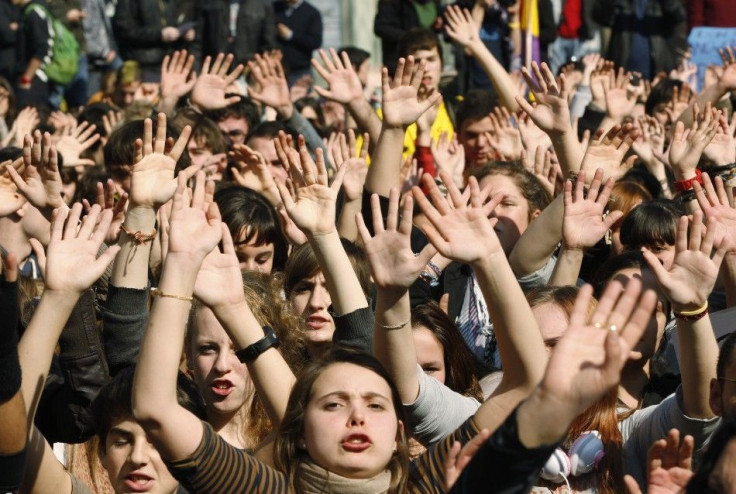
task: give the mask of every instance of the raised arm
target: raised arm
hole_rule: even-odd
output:
[[[613,178],[609,178],[601,190],[603,172],[600,168],[596,173],[586,196],[584,195],[585,171],[581,171],[575,184],[569,180],[565,182],[564,195],[563,242],[556,266],[548,284],[552,286],[576,285],[585,250],[594,246],[623,215],[622,211],[611,211],[604,215],[605,211],[614,182]]]
[[[364,133],[360,153],[357,152],[355,134],[352,129],[348,129],[347,141],[344,134],[340,134],[332,151],[332,160],[336,167],[345,166],[345,172],[342,185],[344,197],[344,202],[338,218],[337,228],[341,237],[354,242],[358,237],[358,232],[355,221],[356,215],[360,213],[362,208],[363,191],[368,169],[367,160],[367,151],[369,147],[370,138],[368,133]]]
[[[736,303],[736,210],[734,206],[733,192],[731,188],[725,186],[723,181],[719,176],[713,180],[705,173],[703,177],[704,185],[694,184],[697,201],[708,222],[715,220],[716,242],[725,242],[728,247],[721,269],[722,280],[726,294],[727,307],[733,307]],[[722,241],[719,237],[723,237]]]
[[[525,398],[541,379],[546,361],[546,350],[536,320],[509,265],[504,252],[493,229],[496,219],[489,219],[490,214],[503,197],[499,194],[486,203],[475,178],[469,180],[469,201],[461,195],[458,189],[444,177],[450,200],[444,198],[434,182],[425,176],[425,186],[429,189],[433,205],[416,186],[412,194],[430,223],[425,232],[429,240],[444,257],[470,264],[486,301],[494,327],[504,368],[503,377],[491,400],[476,415],[475,420],[477,427],[495,430],[515,407]]]
[[[374,328],[374,353],[390,373],[397,386],[402,402],[406,404],[415,402],[419,393],[419,381],[417,377],[417,361],[411,324],[409,289],[435,253],[434,247],[427,245],[417,256],[413,253],[410,243],[413,201],[408,196],[404,202],[401,217],[399,217],[399,192],[393,188],[389,197],[387,221],[383,221],[378,197],[375,193],[371,199],[374,234],[372,238],[361,214],[357,218],[358,229],[364,245],[377,291],[376,300],[376,316]]]
[[[156,214],[159,208],[173,197],[177,182],[174,176],[176,164],[186,146],[191,130],[188,126],[183,129],[178,140],[172,146],[167,146],[165,113],[158,113],[154,139],[152,119],[145,119],[142,139],[137,139],[135,143],[134,164],[131,171],[131,181],[128,207],[118,240],[120,251],[116,257],[110,282],[110,291],[103,313],[105,348],[113,375],[122,368],[135,363],[143,336],[143,332],[148,314],[149,263],[152,245],[156,238]],[[198,169],[195,165],[180,172],[185,178],[190,179]]]
[[[328,180],[322,152],[318,150],[316,163],[309,157],[302,138],[299,139],[299,152],[291,148],[283,132],[275,142],[284,167],[288,169],[293,192],[289,191],[283,184],[278,186],[286,211],[297,227],[305,233],[314,252],[326,281],[333,307],[338,315],[343,315],[368,306],[368,302],[341,242],[335,224],[337,196],[345,173],[345,166],[339,169],[332,184],[328,186]]]
[[[524,276],[537,270],[543,266],[554,252],[562,238],[562,225],[564,214],[564,197],[560,194],[552,202],[527,229],[516,244],[509,257],[509,261],[517,276]],[[591,181],[595,175],[595,169],[603,168],[603,181],[611,177],[618,180],[633,164],[633,159],[623,160],[625,155],[638,134],[630,124],[623,127],[615,126],[605,135],[599,131],[588,147],[583,158],[581,170],[586,170],[584,177],[587,182]]]
[[[480,492],[491,482],[499,491],[519,494],[528,492],[554,448],[560,443],[574,419],[619,382],[621,372],[630,352],[644,332],[657,299],[653,291],[647,292],[640,299],[641,283],[633,279],[624,290],[618,281],[608,286],[591,320],[593,324],[587,322],[587,309],[592,296],[592,289],[588,284],[579,291],[567,330],[553,351],[541,382],[529,396],[479,450],[460,476],[452,493],[465,493]],[[476,417],[490,404],[490,399],[479,411]]]
[[[197,276],[194,291],[195,297],[211,309],[238,349],[245,349],[265,338],[265,328],[261,327],[246,302],[242,282],[242,275],[230,232],[223,223],[222,236],[222,250],[215,248],[204,260]],[[295,379],[293,374],[279,352],[272,349],[263,353],[253,360],[246,361],[249,375],[275,429],[280,423],[284,415],[289,395]]]
[[[519,105],[515,98],[518,93],[517,85],[503,66],[493,55],[483,43],[479,35],[480,27],[474,20],[470,12],[457,6],[450,6],[445,10],[446,30],[451,39],[470,53],[479,63],[493,85],[502,105],[510,112],[515,112],[519,110]]]
[[[31,446],[25,473],[23,492],[39,493],[48,492],[70,492],[70,478],[56,458],[45,440],[33,425],[34,415],[60,334],[81,293],[94,283],[103,273],[118,251],[118,246],[111,247],[98,258],[97,254],[102,243],[112,218],[110,210],[101,213],[98,205],[93,206],[80,225],[81,204],[76,203],[71,210],[61,209],[55,211],[52,223],[51,238],[47,251],[47,260],[44,292],[28,327],[22,337],[18,348],[23,377],[22,389],[27,413],[26,431],[30,431],[29,442]],[[50,154],[56,153],[52,147]]]
[[[407,126],[416,121],[419,116],[430,108],[440,98],[440,94],[436,92],[420,100],[418,92],[424,72],[425,61],[421,62],[418,69],[414,72],[414,60],[411,56],[406,59],[400,58],[394,78],[390,81],[386,67],[382,68],[383,120],[380,135],[366,181],[366,189],[383,197],[388,197],[390,190],[395,187],[400,187],[400,173],[405,130]]]
[[[688,239],[688,217],[683,215],[678,223],[674,263],[669,270],[665,269],[653,253],[648,250],[643,251],[645,258],[667,298],[671,301],[678,328],[677,333],[681,350],[680,361],[683,397],[683,412],[689,417],[706,419],[714,416],[709,403],[710,381],[716,377],[716,365],[718,357],[718,347],[707,311],[707,301],[717,279],[720,266],[728,246],[722,239],[715,243],[716,220],[711,219],[703,237],[703,212],[694,211]]]
[[[381,128],[381,122],[369,102],[364,96],[362,85],[358,76],[351,64],[346,52],[342,52],[339,57],[335,49],[330,49],[328,54],[323,50],[319,50],[319,54],[322,61],[321,65],[317,59],[312,59],[312,66],[328,85],[327,89],[317,86],[314,89],[321,97],[345,105],[357,123],[359,128],[369,134],[372,143],[377,143]]]
[[[191,105],[196,111],[214,110],[223,108],[240,100],[240,96],[225,97],[227,89],[240,75],[243,71],[243,65],[238,65],[232,72],[228,73],[233,59],[233,54],[224,55],[220,53],[213,61],[210,56],[205,57],[201,71],[192,89],[190,100]]]
[[[132,396],[132,408],[134,416],[144,428],[163,458],[172,461],[189,457],[202,441],[203,429],[200,420],[193,414],[178,404],[176,390],[177,377],[180,361],[182,344],[197,274],[204,259],[217,245],[222,237],[223,226],[215,203],[205,204],[204,173],[200,172],[197,176],[197,183],[193,194],[186,186],[185,177],[180,174],[171,212],[168,250],[141,348],[135,375]]]

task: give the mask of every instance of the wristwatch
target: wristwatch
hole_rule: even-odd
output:
[[[280,343],[272,328],[268,326],[264,326],[263,329],[265,336],[258,341],[240,350],[235,353],[240,362],[247,364],[257,359],[259,356],[270,348],[278,348]]]

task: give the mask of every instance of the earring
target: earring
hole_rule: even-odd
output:
[[[298,444],[298,448],[301,449],[306,450],[306,441],[303,439],[301,439]]]

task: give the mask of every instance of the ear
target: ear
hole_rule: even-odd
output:
[[[397,453],[399,448],[399,444],[403,437],[404,439],[405,437],[405,431],[403,421],[399,420],[398,422],[397,433],[395,442],[393,450],[395,454],[396,453]]]
[[[710,388],[709,403],[712,410],[715,415],[722,416],[723,411],[722,402],[722,392],[719,380],[713,378],[710,383]]]
[[[537,209],[533,211],[531,215],[530,222],[533,221],[541,214],[542,210],[541,209]]]

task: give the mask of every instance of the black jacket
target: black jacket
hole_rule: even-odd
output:
[[[645,30],[650,42],[650,55],[653,75],[662,71],[668,72],[676,67],[687,49],[687,17],[685,8],[680,0],[649,0],[645,14]],[[593,12],[593,19],[603,26],[612,28],[612,33],[607,52],[607,58],[614,61],[616,65],[626,67],[631,51],[631,34],[636,30],[637,22],[634,9],[633,0],[596,0]]]
[[[232,43],[232,51],[235,65],[246,62],[253,59],[255,53],[262,53],[276,48],[275,22],[272,5],[264,0],[241,0],[236,22],[236,36]],[[225,53],[229,51],[230,39],[229,24],[230,6],[228,0],[199,0],[197,8],[197,41],[202,57],[209,55],[214,57],[219,53]]]
[[[286,64],[293,69],[305,69],[311,66],[312,52],[322,46],[323,26],[320,12],[306,1],[302,2],[289,17],[284,16],[288,6],[284,0],[278,0],[274,4],[275,23],[283,23],[292,30],[294,36],[289,40],[278,39],[278,42],[283,53]]]
[[[12,83],[15,76],[16,44],[17,44],[18,31],[10,28],[10,23],[19,23],[20,13],[18,8],[10,3],[10,0],[0,0],[0,75],[6,78]]]
[[[165,55],[177,49],[187,48],[192,52],[193,44],[180,41],[173,43],[165,43],[161,37],[161,30],[166,26],[176,27],[188,22],[194,22],[194,5],[193,0],[161,0],[119,0],[113,22],[113,27],[122,58],[126,60],[136,60],[143,66],[153,66],[160,65]]]

